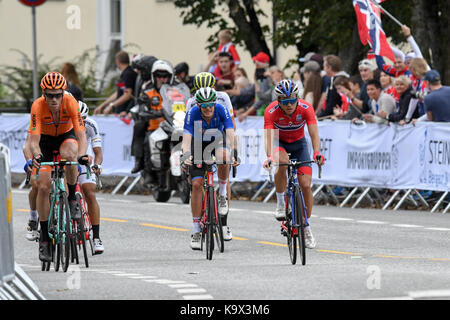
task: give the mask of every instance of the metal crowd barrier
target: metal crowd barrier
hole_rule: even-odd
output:
[[[9,148],[0,143],[0,300],[42,300],[45,298],[40,294],[38,289],[31,279],[26,274],[14,261],[14,245],[12,221],[12,202],[11,181]]]

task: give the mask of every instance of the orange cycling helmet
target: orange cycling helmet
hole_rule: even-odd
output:
[[[63,75],[58,72],[49,72],[42,78],[41,82],[40,87],[41,85],[42,90],[48,89],[52,89],[56,90],[60,89],[65,90],[67,86],[66,81]]]

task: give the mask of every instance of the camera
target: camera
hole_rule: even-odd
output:
[[[412,97],[420,100],[423,100],[428,93],[429,92],[423,92],[415,90],[411,90],[410,93]]]

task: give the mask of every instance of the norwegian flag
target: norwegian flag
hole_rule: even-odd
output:
[[[390,46],[387,41],[386,35],[382,29],[380,13],[380,9],[370,0],[353,0],[353,4],[357,16],[358,28],[359,33],[362,44],[366,45],[368,42],[375,54],[386,57],[393,61],[395,60],[394,55]],[[385,0],[372,0],[379,4]]]

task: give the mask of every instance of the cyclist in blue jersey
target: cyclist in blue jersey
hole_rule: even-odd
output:
[[[185,165],[189,167],[189,172],[192,182],[191,207],[193,219],[193,233],[191,236],[191,248],[194,250],[200,250],[201,246],[201,228],[200,223],[201,217],[202,197],[203,181],[205,170],[201,162],[211,160],[214,154],[219,164],[217,174],[219,181],[225,181],[229,175],[229,162],[230,157],[233,166],[237,166],[237,152],[232,119],[228,111],[223,105],[216,103],[217,99],[216,91],[212,88],[207,87],[198,89],[195,95],[197,104],[191,108],[186,116],[185,121],[182,148],[183,155],[182,159]],[[226,193],[226,184],[219,184],[219,192]]]

